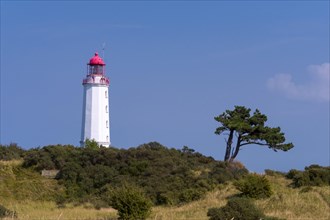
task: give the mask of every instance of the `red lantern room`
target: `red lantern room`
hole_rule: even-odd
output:
[[[87,65],[87,75],[85,79],[83,79],[83,85],[87,84],[91,84],[106,85],[108,86],[110,81],[109,80],[105,73],[105,65],[106,65],[101,57],[100,58],[97,52],[96,52],[94,56],[95,57],[92,57]]]
[[[95,74],[100,75],[104,75],[104,66],[106,65],[101,57],[100,58],[97,52],[96,52],[94,56],[94,57],[91,58],[89,63],[88,64],[88,75]]]

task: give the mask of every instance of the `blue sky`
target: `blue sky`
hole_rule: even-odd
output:
[[[266,169],[286,171],[292,168],[301,169],[311,164],[329,165],[329,1],[179,1],[127,1],[121,2],[93,1],[1,1],[1,144],[17,143],[26,149],[51,144],[68,144],[79,145],[82,113],[82,80],[86,73],[86,64],[97,50],[102,57],[102,43],[106,44],[104,60],[107,64],[107,74],[111,79],[110,91],[111,143],[118,148],[134,147],[152,141],[157,141],[168,147],[181,148],[185,145],[207,155],[222,160],[224,155],[225,137],[213,134],[218,125],[213,118],[228,109],[233,109],[235,105],[243,105],[252,109],[257,108],[268,117],[268,125],[281,127],[288,141],[293,142],[296,147],[288,152],[275,152],[259,146],[250,146],[240,152],[237,159],[244,163],[250,170],[260,172]]]

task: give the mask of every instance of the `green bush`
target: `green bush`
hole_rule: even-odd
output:
[[[196,200],[200,199],[205,195],[206,191],[207,190],[195,189],[186,189],[182,191],[179,196],[180,202],[185,203]]]
[[[10,145],[0,145],[0,160],[7,160],[5,161],[19,159],[23,158],[25,151],[15,143],[10,143]]]
[[[286,176],[287,178],[292,179],[292,184],[290,184],[294,187],[311,186],[319,186],[330,185],[330,167],[324,167],[317,165],[312,165],[308,167],[307,168],[306,166],[304,171],[292,170],[290,170]]]
[[[248,174],[248,170],[239,162],[231,162],[231,163],[219,161],[213,168],[209,174],[212,179],[216,181],[216,183],[224,183],[231,180],[235,179],[239,179],[243,176],[247,175]]]
[[[262,198],[266,198],[272,196],[272,192],[270,183],[266,177],[262,175],[254,174],[250,174],[235,182],[234,183],[235,187],[240,191],[242,192],[242,195],[251,198],[255,198],[257,199]]]
[[[94,149],[98,149],[100,147],[97,142],[93,139],[91,140],[87,139],[86,138],[84,147]]]
[[[228,201],[228,202],[226,206],[219,208],[213,208],[209,209],[207,214],[210,218],[210,220],[229,220],[233,219],[238,220],[258,220],[265,217],[265,215],[256,207],[255,206],[251,200],[252,199],[244,198],[233,198]]]
[[[146,219],[150,215],[151,211],[151,207],[152,203],[148,198],[147,199],[140,188],[125,185],[116,189],[110,188],[108,192],[109,200],[109,205],[118,211],[119,219],[126,220],[133,220],[140,219],[138,220]]]
[[[227,166],[227,169],[231,175],[232,175],[234,179],[239,179],[244,176],[248,174],[249,173],[248,171],[242,163],[238,161],[233,161],[229,162],[225,162]]]
[[[298,174],[302,172],[295,169],[291,169],[286,175],[286,178],[291,179],[292,179]]]
[[[248,198],[243,198],[237,197],[229,200],[226,206],[219,208],[210,208],[207,213],[207,216],[210,216],[209,220],[262,220],[260,219],[267,220],[281,220],[277,218],[265,216],[263,212],[255,206],[252,200]]]
[[[14,211],[9,210],[3,206],[1,204],[0,207],[0,218],[6,218],[4,217],[13,218],[17,218],[17,213]]]

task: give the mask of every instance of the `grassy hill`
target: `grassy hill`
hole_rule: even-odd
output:
[[[23,160],[13,160],[11,161],[0,161],[0,190],[1,200],[15,200],[19,201],[28,198],[32,200],[44,200],[49,201],[54,199],[58,193],[63,190],[61,186],[58,185],[56,180],[43,178],[39,173],[34,171],[31,169],[26,169],[21,166]]]
[[[207,213],[209,208],[226,206],[228,199],[240,193],[236,188],[233,183],[243,167],[239,164],[235,164],[235,167],[226,167],[222,163],[195,153],[189,147],[181,151],[157,146],[144,145],[130,150],[103,149],[94,151],[90,149],[86,151],[70,147],[80,165],[85,168],[95,172],[99,171],[107,171],[107,163],[113,163],[109,166],[115,168],[108,173],[116,180],[115,184],[120,184],[122,180],[129,180],[146,186],[145,190],[151,198],[160,190],[166,195],[173,195],[173,187],[180,187],[176,194],[184,190],[183,186],[190,187],[192,193],[197,190],[199,197],[191,199],[188,194],[182,193],[177,198],[179,203],[173,204],[154,205],[149,219],[160,219],[164,220],[171,219],[190,219],[203,220],[209,219]],[[83,200],[69,198],[67,191],[72,189],[76,190],[81,181],[69,183],[72,179],[49,179],[41,176],[40,169],[44,166],[51,168],[61,168],[66,169],[65,164],[77,162],[68,161],[71,156],[70,151],[63,151],[63,147],[55,146],[24,153],[26,159],[0,161],[0,204],[8,209],[16,212],[19,219],[118,219],[117,211],[107,206],[95,206],[95,202],[103,189],[100,180],[106,178],[93,175],[88,177],[84,172],[85,182],[101,178],[88,186],[95,187],[89,194],[82,196]],[[330,190],[329,185],[321,186],[305,186],[297,188],[291,187],[293,180],[286,178],[283,174],[275,172],[266,172],[266,177],[270,182],[273,193],[269,198],[254,200],[255,205],[267,215],[284,219],[300,220],[313,219],[330,219]],[[306,181],[306,177],[301,173],[294,171],[302,180]],[[63,195],[67,196],[65,203],[58,203],[58,198],[63,199]],[[103,160],[111,154],[111,160]],[[29,162],[33,166],[27,166],[23,163]],[[314,171],[312,168],[311,175],[316,178]],[[68,159],[61,154],[68,153]],[[96,167],[86,167],[94,163]],[[69,170],[68,174],[73,175],[73,171]],[[99,155],[104,153],[104,158]],[[184,181],[190,181],[189,185]],[[81,175],[80,170],[76,167]]]
[[[38,172],[20,167],[23,161],[0,161],[0,203],[9,209],[17,212],[19,219],[107,219],[116,218],[116,211],[110,208],[105,208],[97,210],[90,204],[86,203],[81,205],[70,204],[63,208],[59,208],[52,199],[62,190],[62,186],[58,185],[56,180],[42,177]],[[266,175],[271,182],[274,193],[270,198],[256,201],[256,205],[264,211],[266,215],[295,220],[318,219],[330,219],[330,190],[329,186],[301,188],[295,189],[288,187],[291,181],[281,176],[272,176]],[[208,219],[206,214],[209,208],[224,206],[228,198],[238,193],[230,181],[229,183],[220,185],[214,190],[208,193],[203,199],[179,206],[155,206],[149,219]]]
[[[288,188],[287,185],[291,182],[282,177],[278,177],[266,176],[272,183],[274,191],[274,195],[267,199],[257,200],[256,204],[265,214],[283,219],[294,220],[321,219],[328,220],[330,217],[330,202],[324,198],[330,198],[330,191],[329,187],[313,187],[309,192],[301,192],[301,189],[296,189]],[[230,183],[220,187],[212,192],[208,193],[205,199],[193,202],[183,206],[175,207],[156,207],[153,211],[153,217],[157,219],[208,219],[206,215],[207,211],[210,207],[215,207],[224,206],[227,202],[228,198],[238,193],[234,186]]]
[[[33,220],[38,219],[104,219],[116,216],[116,210],[110,209],[97,210],[90,204],[85,204],[81,205],[69,204],[64,208],[59,208],[57,204],[54,201],[57,196],[64,190],[63,186],[59,185],[55,179],[50,179],[42,177],[40,173],[31,169],[27,169],[22,167],[23,160],[13,160],[9,161],[0,161],[0,204],[8,209],[16,212],[19,219],[29,219]]]

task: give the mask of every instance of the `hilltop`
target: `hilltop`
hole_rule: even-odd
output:
[[[33,149],[26,151],[11,147],[10,152],[16,152],[10,154],[1,147],[0,156],[7,156],[0,163],[0,204],[9,209],[15,211],[20,219],[110,219],[116,219],[117,212],[109,206],[106,196],[109,189],[119,187],[123,184],[129,184],[141,188],[154,205],[149,219],[208,219],[207,214],[209,208],[224,206],[229,199],[236,196],[240,193],[233,183],[247,175],[248,171],[238,162],[230,164],[215,160],[211,157],[207,157],[186,147],[180,150],[167,148],[155,142],[128,149],[104,148],[79,148],[68,145],[63,146],[59,145]],[[286,174],[266,169],[266,179],[270,182],[273,194],[268,198],[254,200],[254,204],[267,215],[285,219],[329,219],[330,195],[329,185],[323,182],[328,180],[329,169],[313,165],[308,167],[305,172],[293,170]],[[46,178],[40,175],[43,169],[56,169],[60,171],[54,179]],[[313,181],[308,177],[311,172],[314,177]]]

